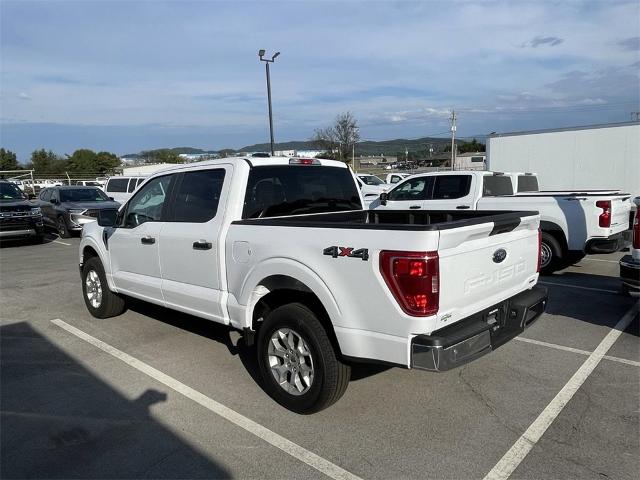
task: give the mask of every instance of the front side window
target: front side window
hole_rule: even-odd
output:
[[[131,178],[128,185],[128,193],[130,193],[134,191],[137,185],[137,179],[135,178]]]
[[[149,182],[138,191],[131,199],[127,205],[126,212],[123,221],[123,226],[129,228],[134,228],[149,221],[160,221],[162,217],[162,213],[169,187],[173,177],[172,175],[166,175],[154,179]]]
[[[221,194],[225,176],[225,169],[213,169],[211,170],[201,170],[184,173],[178,187],[176,188],[175,199],[172,203],[173,212],[170,221],[181,222],[203,223],[208,221],[215,217],[217,210]]]
[[[243,218],[253,218],[357,210],[362,209],[359,193],[350,170],[346,168],[321,166],[264,166],[251,168],[245,198]]]
[[[106,190],[109,192],[115,192],[117,193],[126,192],[129,179],[127,178],[112,178],[108,181]]]
[[[431,182],[429,177],[420,177],[408,180],[398,186],[391,191],[388,196],[388,200],[393,201],[409,201],[424,200],[428,198],[429,186]]]
[[[471,182],[471,175],[443,175],[436,177],[434,186],[433,199],[455,199],[464,197],[469,194]]]

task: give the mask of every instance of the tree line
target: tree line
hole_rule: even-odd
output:
[[[36,174],[55,175],[62,175],[66,173],[83,174],[106,174],[113,173],[116,167],[120,166],[120,161],[117,155],[104,151],[98,152],[88,149],[78,149],[70,155],[61,156],[50,150],[40,149],[32,152],[29,162],[25,166],[20,165],[14,152],[0,148],[0,170],[16,170],[21,169],[34,170]]]

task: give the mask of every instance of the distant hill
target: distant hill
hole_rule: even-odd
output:
[[[417,139],[398,139],[379,141],[364,141],[357,143],[355,147],[356,155],[372,156],[379,155],[394,155],[400,153],[404,153],[405,149],[409,152],[426,152],[431,144],[436,153],[443,151],[445,146],[450,144],[451,139],[439,137],[437,138],[429,137],[425,137]],[[318,150],[317,145],[312,141],[289,141],[274,144],[274,150]],[[268,152],[270,149],[270,143],[261,143],[245,146],[238,149],[226,149],[235,152]],[[216,153],[222,149],[217,151],[188,147],[177,147],[168,149],[179,154],[184,153],[188,154],[211,153]],[[140,157],[140,153],[136,154],[129,154],[123,156],[134,158]],[[481,142],[486,141],[482,136],[476,139]],[[462,143],[460,140],[455,143]]]
[[[392,155],[400,152],[404,152],[405,148],[410,152],[426,151],[429,147],[429,144],[433,144],[434,151],[441,151],[445,145],[450,144],[450,139],[444,138],[437,138],[425,137],[417,139],[399,139],[380,141],[363,141],[356,144],[355,149],[357,155]],[[317,145],[312,141],[292,141],[274,144],[274,150],[314,150],[318,149]],[[260,151],[269,151],[271,144],[265,143],[246,146],[235,151],[251,152]]]

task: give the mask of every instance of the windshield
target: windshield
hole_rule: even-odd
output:
[[[365,184],[370,185],[381,185],[385,183],[377,177],[372,175],[370,176],[361,176],[359,177]]]
[[[108,201],[109,199],[102,191],[96,188],[81,188],[75,189],[60,189],[60,202],[91,202]]]
[[[359,193],[351,173],[347,168],[316,166],[265,166],[252,168],[249,177],[245,199],[243,218],[254,218],[341,211],[362,209]]]
[[[11,183],[7,182],[0,182],[0,200],[11,200],[24,199],[24,196],[17,186]]]

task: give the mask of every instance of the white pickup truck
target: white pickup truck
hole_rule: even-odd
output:
[[[544,311],[547,291],[537,286],[539,259],[539,216],[534,212],[393,212],[362,210],[362,198],[351,171],[340,161],[273,157],[269,158],[230,158],[179,166],[157,173],[145,181],[119,210],[101,211],[98,221],[85,226],[80,246],[80,267],[84,300],[90,313],[100,319],[122,314],[129,296],[243,330],[247,345],[255,344],[265,391],[285,407],[307,414],[325,408],[342,396],[350,377],[350,362],[371,361],[434,371],[446,370],[475,359],[518,335]]]
[[[534,192],[513,194],[513,175],[496,172],[478,171],[451,171],[417,174],[407,179],[369,204],[370,209],[400,209],[433,211],[442,210],[514,210],[539,211],[541,218],[540,226],[542,233],[541,261],[543,271],[552,271],[565,264],[568,259],[592,253],[610,253],[620,250],[624,244],[624,233],[629,227],[631,205],[629,201],[630,195],[607,191],[567,192]]]

